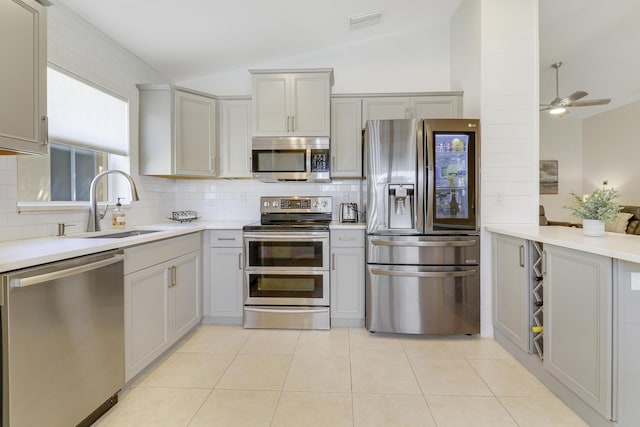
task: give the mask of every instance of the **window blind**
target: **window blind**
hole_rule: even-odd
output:
[[[118,97],[84,81],[54,68],[48,66],[47,73],[47,104],[49,127],[49,140],[108,153],[127,156],[129,152],[128,109],[128,102]]]

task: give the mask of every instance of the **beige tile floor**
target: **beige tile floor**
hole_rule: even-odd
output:
[[[102,427],[146,426],[231,427],[290,426],[355,427],[398,426],[477,427],[524,426],[547,427],[587,426],[580,419],[492,339],[462,336],[448,337],[420,337],[386,334],[370,334],[361,328],[335,328],[329,331],[245,330],[238,326],[202,325],[123,392],[119,403],[95,425]]]

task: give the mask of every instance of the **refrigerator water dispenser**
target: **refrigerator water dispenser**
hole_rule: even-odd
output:
[[[388,217],[390,229],[412,229],[415,227],[414,220],[414,186],[411,184],[390,184],[388,188]]]

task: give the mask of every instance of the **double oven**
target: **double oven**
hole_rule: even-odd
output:
[[[329,226],[331,219],[332,205],[330,197],[261,197],[261,222],[243,227],[245,261],[244,276],[244,328],[254,328],[330,329],[330,269]]]

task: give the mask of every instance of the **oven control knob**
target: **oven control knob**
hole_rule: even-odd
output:
[[[264,207],[267,208],[269,207],[269,203],[268,201],[264,201],[263,204]]]
[[[318,207],[319,203],[316,201],[313,202],[313,207],[316,208]]]
[[[322,208],[326,208],[328,204],[329,203],[325,200],[324,199],[321,203]]]
[[[279,207],[278,206],[278,202],[277,201],[273,201],[272,203],[272,207],[275,208]]]

